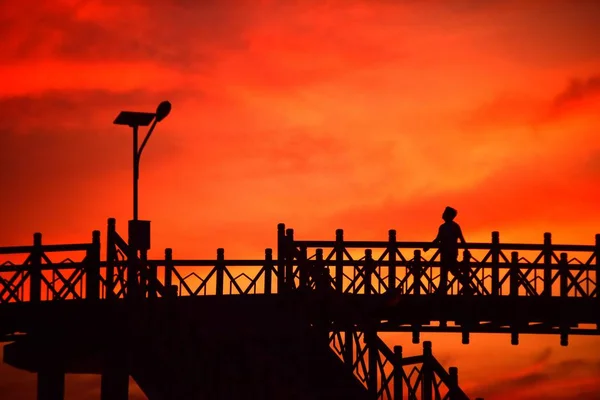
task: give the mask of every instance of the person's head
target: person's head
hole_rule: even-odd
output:
[[[444,211],[442,217],[443,220],[447,222],[453,221],[457,214],[457,210],[451,207],[447,206]]]

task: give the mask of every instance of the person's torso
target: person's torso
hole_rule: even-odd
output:
[[[457,245],[459,236],[460,236],[460,231],[458,226],[459,225],[452,221],[452,222],[442,224],[439,231],[440,235],[440,241],[442,246],[447,247],[454,247]]]

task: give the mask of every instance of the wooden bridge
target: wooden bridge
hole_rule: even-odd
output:
[[[261,260],[228,260],[223,249],[218,249],[214,260],[179,260],[169,248],[162,259],[148,259],[146,250],[133,249],[117,232],[115,219],[108,219],[104,261],[101,256],[101,233],[95,230],[89,243],[59,245],[42,243],[42,235],[36,232],[32,245],[0,248],[0,256],[11,260],[0,265],[0,339],[10,343],[5,348],[5,363],[39,373],[39,399],[62,398],[65,373],[94,373],[102,375],[102,399],[127,399],[127,378],[131,374],[150,399],[235,398],[253,395],[258,398],[333,398],[337,397],[396,399],[467,399],[458,385],[457,369],[447,371],[433,358],[430,342],[425,342],[422,356],[403,357],[400,346],[390,349],[376,335],[383,331],[411,331],[414,344],[420,341],[420,332],[436,331],[460,334],[465,344],[473,333],[506,333],[516,346],[520,334],[556,334],[566,347],[569,335],[600,335],[600,298],[596,284],[600,269],[600,234],[591,245],[555,244],[547,232],[541,244],[502,243],[497,232],[492,233],[490,243],[471,243],[464,249],[459,270],[451,274],[440,264],[438,250],[428,242],[399,242],[393,229],[385,241],[346,241],[340,229],[331,241],[296,240],[293,230],[279,224],[276,252],[268,248]],[[420,249],[432,246],[429,258]],[[412,375],[407,366],[418,364]]]

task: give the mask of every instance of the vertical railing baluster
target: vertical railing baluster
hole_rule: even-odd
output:
[[[543,253],[544,264],[543,285],[543,295],[548,297],[552,296],[552,242],[551,233],[546,232],[544,235],[544,248]]]
[[[559,268],[560,290],[560,297],[566,299],[568,298],[569,284],[568,280],[569,270],[568,257],[567,253],[564,252],[560,254]],[[567,313],[566,315],[564,309],[560,309],[561,321],[561,325],[560,342],[561,346],[568,346],[569,319]]]
[[[325,266],[324,257],[324,253],[322,248],[317,248],[315,254],[315,260],[313,264],[313,267],[310,272],[315,283],[315,287],[316,291],[325,295],[327,294],[330,289],[329,275],[329,271]]]
[[[421,384],[421,400],[432,400],[433,372],[431,363],[432,359],[432,345],[430,341],[423,341],[423,360],[421,372],[422,379]]]
[[[364,286],[365,294],[369,295],[374,292],[372,282],[372,278],[374,267],[374,261],[372,257],[372,249],[365,249],[365,256],[363,269],[364,273]]]
[[[391,291],[396,288],[396,277],[397,273],[396,258],[397,247],[396,240],[396,230],[390,229],[388,233],[388,258],[389,262],[388,271],[388,290]]]
[[[285,265],[286,247],[285,224],[279,223],[277,226],[277,284],[277,292],[280,294],[284,292],[285,288]]]
[[[396,345],[394,348],[394,353],[393,372],[393,400],[403,400],[403,396],[404,392],[403,387],[403,368],[402,363],[403,353],[402,346]]]
[[[272,290],[272,282],[273,260],[272,249],[268,247],[265,251],[264,277],[264,294],[271,294]]]
[[[377,333],[374,331],[365,331],[365,345],[368,346],[368,373],[367,388],[370,396],[373,400],[377,397],[378,389],[378,376],[377,372],[378,366],[378,362],[379,351],[377,345]]]
[[[568,257],[567,253],[562,252],[560,255],[559,271],[560,289],[560,297],[564,298],[568,298],[568,291],[569,284],[568,280],[569,276],[569,270]]]
[[[462,267],[458,272],[458,277],[462,278],[459,279],[462,289],[463,294],[472,294],[474,290],[478,290],[477,282],[475,277],[472,273],[471,262],[471,254],[469,250],[464,250],[463,257]],[[475,287],[475,289],[472,288]]]
[[[300,245],[297,260],[297,266],[299,274],[299,288],[303,289],[308,289],[310,284],[309,282],[310,270],[310,264],[308,260],[307,251],[307,247],[304,245]]]
[[[511,254],[511,261],[509,274],[510,288],[509,295],[512,297],[518,297],[519,293],[520,279],[519,275],[520,273],[519,257],[518,252],[514,251]]]
[[[105,299],[114,299],[116,295],[114,292],[115,280],[114,282],[115,268],[115,261],[117,257],[116,246],[115,242],[116,224],[115,218],[109,218],[108,221],[106,245],[106,260],[105,283]]]
[[[173,255],[172,248],[166,248],[165,252],[164,283],[166,296],[177,296],[177,286],[173,284],[172,280],[174,267],[173,260]]]
[[[344,233],[343,229],[337,229],[336,232],[335,255],[336,260],[335,275],[335,288],[338,293],[343,293],[344,287],[343,288],[344,280],[344,267],[343,263],[344,257]]]
[[[218,248],[217,251],[216,274],[216,295],[224,295],[224,271],[225,267],[224,258],[224,248]]]
[[[151,284],[151,275],[149,265],[148,266],[147,250],[141,249],[139,252],[139,258],[137,263],[139,275],[139,294],[142,298],[146,298],[146,296],[151,297],[150,293],[151,289],[150,282]]]
[[[92,236],[92,242],[86,252],[85,278],[86,286],[86,290],[85,299],[98,300],[100,297],[100,237],[100,231],[94,230]]]
[[[491,290],[491,294],[494,296],[500,296],[500,245],[499,232],[497,231],[492,232],[491,257],[492,261],[491,270],[491,277],[492,281]]]
[[[159,285],[160,283],[158,279],[158,266],[154,263],[148,263],[147,256],[147,252],[144,258],[144,265],[146,266],[145,270],[147,274],[147,282],[148,298],[157,298],[158,296]]]
[[[354,360],[354,356],[353,351],[354,351],[353,338],[353,332],[350,330],[344,330],[344,342],[343,355],[344,363],[348,366],[351,371],[353,371]]]
[[[30,302],[41,302],[41,293],[42,271],[42,256],[43,252],[42,241],[42,234],[38,232],[33,234],[33,251],[31,255],[30,264]]]
[[[600,310],[600,234],[595,234],[595,251],[594,249],[596,265],[595,263],[595,281],[594,279],[595,287],[595,292],[597,307],[598,310]],[[600,330],[600,313],[598,313],[598,319],[596,325],[598,330]]]
[[[516,299],[519,295],[520,279],[520,273],[519,256],[518,252],[514,251],[511,254],[510,274],[509,278],[510,282],[510,291],[509,295],[512,299]],[[511,324],[511,345],[518,345],[519,341],[519,334],[515,325]]]
[[[421,293],[421,277],[422,273],[421,266],[422,265],[421,260],[421,250],[414,250],[414,256],[411,274],[412,274],[413,278],[413,293],[411,294],[420,295]]]
[[[140,290],[140,286],[138,281],[139,265],[138,257],[138,253],[133,243],[128,243],[127,266],[127,289],[126,296],[129,298],[134,298],[138,295]]]
[[[286,231],[286,237],[285,244],[286,242],[285,271],[285,277],[286,287],[289,292],[295,288],[294,262],[294,258],[296,257],[296,244],[294,240],[294,230],[289,227]]]

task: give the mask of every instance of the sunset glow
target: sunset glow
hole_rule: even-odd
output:
[[[597,1],[540,0],[434,1],[330,0],[196,1],[116,0],[0,1],[0,114],[0,187],[4,191],[0,213],[0,246],[31,244],[33,232],[42,232],[45,243],[88,242],[95,228],[106,234],[106,219],[113,216],[123,237],[132,212],[131,130],[111,123],[121,110],[153,112],[160,101],[169,100],[174,109],[157,127],[141,158],[140,218],[152,220],[152,257],[160,258],[170,246],[177,258],[212,259],[218,247],[231,259],[261,259],[266,247],[276,247],[276,223],[284,222],[299,239],[334,240],[336,228],[343,228],[348,240],[387,240],[387,229],[397,229],[399,240],[433,240],[445,205],[455,206],[467,242],[490,242],[491,231],[499,231],[502,242],[542,243],[544,232],[552,232],[554,243],[594,244],[594,235],[600,232],[600,44],[600,5]],[[600,338],[571,337],[569,347],[560,347],[558,337],[522,336],[520,346],[511,346],[509,336],[473,334],[470,345],[460,345],[460,335],[422,334],[422,340],[432,340],[436,357],[446,366],[459,366],[461,385],[470,396],[494,399],[591,399],[600,389]],[[35,376],[0,364],[0,391],[2,399],[33,399]],[[70,377],[67,399],[98,399],[96,378]],[[409,334],[382,334],[388,344],[403,344],[407,355],[420,353],[420,346],[410,344]]]

